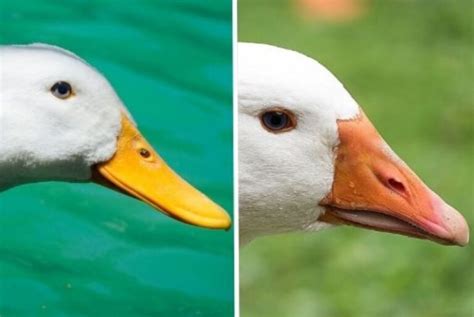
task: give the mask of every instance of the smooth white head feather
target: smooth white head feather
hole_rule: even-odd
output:
[[[116,141],[121,125],[121,112],[126,109],[107,80],[96,70],[74,54],[58,47],[43,44],[0,46],[1,68],[0,91],[0,190],[20,183],[47,180],[85,180],[91,177],[91,165],[108,160],[116,151]],[[64,100],[56,97],[50,91],[52,86],[59,81],[66,81],[71,85],[74,95]]]
[[[240,228],[241,241],[244,243],[260,235],[300,230],[312,230],[323,227],[316,222],[323,209],[317,205],[331,191],[334,169],[334,150],[339,141],[337,127],[337,119],[350,120],[359,114],[359,106],[338,80],[323,66],[314,60],[297,52],[262,44],[240,43],[238,47],[239,155],[239,172]],[[263,128],[259,119],[259,114],[272,107],[283,107],[293,112],[297,117],[297,127],[291,131],[277,134],[271,133]]]

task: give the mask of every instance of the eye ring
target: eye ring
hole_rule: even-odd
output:
[[[60,99],[66,99],[70,97],[73,94],[71,85],[67,82],[63,81],[58,81],[52,86],[50,90],[52,94],[56,97]]]
[[[274,133],[278,133],[287,132],[292,130],[296,127],[297,123],[296,117],[294,113],[286,109],[280,107],[277,107],[264,110],[259,116],[261,124],[267,131]]]

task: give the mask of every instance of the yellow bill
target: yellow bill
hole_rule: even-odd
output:
[[[109,161],[96,165],[94,181],[101,184],[123,192],[147,203],[153,207],[180,221],[202,227],[214,229],[228,229],[231,224],[230,216],[219,206],[176,174],[154,150],[140,133],[135,126],[126,116],[122,114],[122,130],[119,136],[116,153]]]

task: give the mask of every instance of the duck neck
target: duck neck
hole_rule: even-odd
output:
[[[73,158],[69,158],[61,160],[42,160],[35,158],[33,154],[29,153],[14,153],[10,150],[8,155],[4,155],[4,148],[0,147],[0,192],[21,184],[46,181],[84,181],[90,178],[91,174],[90,167],[81,159]]]

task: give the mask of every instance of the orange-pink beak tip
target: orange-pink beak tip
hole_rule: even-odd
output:
[[[438,235],[453,243],[454,245],[463,246],[467,245],[469,241],[469,227],[464,217],[455,209],[446,203],[440,198],[435,194],[433,193],[434,197],[433,200],[433,208],[437,215],[438,220],[438,228],[433,231],[438,231]]]

